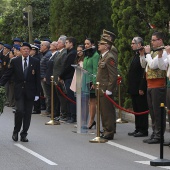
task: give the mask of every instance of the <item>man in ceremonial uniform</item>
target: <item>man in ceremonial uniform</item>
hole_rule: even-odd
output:
[[[107,96],[108,94],[110,98],[113,99],[113,95],[116,85],[118,72],[117,74],[117,56],[113,54],[111,50],[113,42],[113,39],[114,33],[108,32],[110,33],[106,35],[108,36],[102,36],[98,46],[98,50],[100,51],[101,57],[98,64],[98,70],[97,74],[96,81],[100,83],[100,112],[102,121],[103,131],[101,137],[108,140],[112,140],[114,137],[115,127],[115,123],[116,117],[115,108],[113,104],[106,98],[102,92],[102,91],[106,93]]]
[[[143,140],[144,143],[153,144],[161,143],[160,142],[161,122],[161,109],[160,105],[161,103],[165,103],[166,95],[166,71],[167,67],[159,66],[162,64],[159,64],[160,60],[167,60],[167,52],[162,50],[163,42],[164,38],[163,33],[159,32],[152,33],[151,42],[153,50],[152,52],[150,46],[150,45],[145,46],[144,49],[139,51],[140,55],[140,59],[141,65],[144,69],[146,66],[146,70],[147,90],[147,99],[150,113],[152,121],[152,126],[153,132],[150,138],[148,139]],[[163,125],[164,123],[164,127],[163,131],[165,131],[166,121],[166,116],[164,113],[164,120]],[[144,51],[146,53],[146,57],[144,53]]]
[[[29,128],[31,119],[31,115],[34,101],[38,100],[39,96],[40,88],[40,64],[38,60],[34,58],[29,56],[29,55],[31,48],[30,44],[24,42],[21,48],[21,52],[22,56],[18,57],[15,58],[11,60],[10,66],[6,72],[4,74],[0,80],[0,86],[4,86],[13,74],[14,75],[14,79],[15,87],[14,85],[15,97],[16,107],[14,131],[13,132],[12,138],[14,141],[18,141],[18,134],[20,131],[21,140],[23,142],[28,142],[27,136],[27,132]],[[21,133],[20,130],[21,130],[21,125],[22,127],[23,125]]]

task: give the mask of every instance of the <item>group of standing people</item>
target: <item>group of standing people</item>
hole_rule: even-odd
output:
[[[75,83],[76,79],[73,64],[77,64],[85,70],[96,76],[91,76],[88,81],[90,87],[89,111],[89,115],[87,128],[90,129],[96,125],[95,119],[96,109],[96,92],[95,88],[96,82],[100,83],[99,97],[100,99],[100,112],[102,120],[102,126],[101,137],[108,140],[113,140],[116,129],[116,118],[115,107],[110,101],[106,99],[104,94],[109,95],[110,99],[114,99],[114,93],[116,86],[118,73],[117,68],[118,62],[117,51],[113,44],[115,38],[115,34],[104,29],[97,49],[94,42],[91,38],[86,38],[83,45],[78,45],[76,50],[76,39],[73,37],[68,37],[61,35],[57,41],[51,42],[47,40],[42,41],[39,45],[34,44],[29,44],[25,42],[14,46],[15,50],[11,52],[11,48],[8,44],[4,44],[3,51],[4,60],[0,62],[0,67],[4,66],[3,74],[1,74],[0,85],[3,86],[12,78],[15,100],[15,123],[12,138],[14,141],[18,141],[18,135],[20,132],[21,142],[28,142],[27,134],[30,124],[33,105],[35,113],[40,113],[40,105],[41,91],[43,92],[46,102],[46,112],[39,115],[46,116],[50,116],[51,112],[51,76],[54,76],[54,102],[54,118],[56,122],[60,120],[75,124],[77,115],[76,110],[76,105],[64,97],[60,92],[56,86],[60,88],[64,94],[73,101],[76,101],[76,92]],[[160,103],[166,103],[169,112],[169,97],[168,93],[170,72],[170,46],[164,46],[164,35],[160,32],[156,32],[152,34],[151,42],[152,48],[149,45],[145,46],[142,37],[134,37],[131,43],[131,47],[134,52],[134,55],[130,64],[128,76],[129,84],[128,92],[131,96],[133,109],[136,112],[143,112],[149,110],[152,121],[152,133],[150,138],[143,140],[144,143],[153,144],[160,143],[161,117]],[[135,115],[135,131],[127,133],[129,136],[140,137],[148,136],[148,114]],[[164,132],[165,128],[166,115],[164,113]],[[5,63],[7,58],[10,64]],[[4,54],[10,54],[10,57]],[[40,50],[41,55],[38,54]],[[22,131],[20,131],[22,126]]]
[[[67,97],[76,102],[76,97],[75,93],[72,89],[73,77],[75,71],[72,65],[74,64],[78,64],[85,69],[91,74],[96,75],[89,80],[90,86],[89,115],[87,128],[91,129],[95,124],[96,104],[95,85],[97,80],[101,85],[103,91],[112,98],[117,79],[117,57],[112,49],[115,36],[113,33],[105,30],[98,44],[98,50],[100,54],[98,53],[93,41],[90,37],[85,39],[84,45],[78,45],[76,51],[76,39],[73,37],[66,37],[65,35],[61,35],[57,41],[50,42],[49,40],[45,40],[38,44],[30,44],[25,42],[18,45],[19,52],[17,56],[12,58],[6,70],[3,74],[0,80],[0,85],[3,86],[13,77],[14,86],[15,108],[14,116],[15,120],[14,128],[12,138],[14,141],[18,141],[18,137],[20,132],[20,140],[23,142],[28,142],[27,135],[31,120],[31,116],[34,106],[34,113],[40,113],[41,111],[40,105],[41,91],[43,92],[46,103],[46,112],[39,114],[43,116],[50,116],[51,112],[51,85],[50,81],[51,76],[54,76],[55,85],[54,96],[54,115],[56,121],[62,120],[68,123],[76,123],[76,104],[66,100],[60,93],[56,85],[64,92]],[[115,130],[115,110],[113,104],[112,104],[104,99],[104,95],[101,91],[100,100],[101,110],[100,110],[102,119],[103,129],[101,137],[107,139],[113,139]]]
[[[129,92],[131,95],[132,100],[133,108],[135,112],[142,112],[147,111],[148,107],[152,122],[152,133],[149,139],[143,139],[143,143],[154,144],[160,143],[160,137],[161,127],[165,133],[166,121],[166,115],[164,112],[163,119],[163,128],[161,125],[161,109],[160,104],[163,103],[168,106],[168,114],[169,112],[169,94],[167,89],[169,88],[170,67],[169,68],[170,60],[170,46],[164,46],[164,36],[162,32],[153,32],[151,39],[151,46],[149,45],[144,46],[143,41],[141,37],[134,37],[132,41],[131,46],[135,54],[130,66],[129,73]],[[135,131],[127,134],[131,136],[138,137],[148,136],[148,114],[141,115],[135,115]]]

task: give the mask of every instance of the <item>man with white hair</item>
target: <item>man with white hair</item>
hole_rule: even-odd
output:
[[[147,84],[145,76],[144,68],[141,67],[139,55],[139,49],[143,48],[143,39],[140,37],[135,37],[132,39],[131,46],[131,47],[134,53],[134,55],[130,64],[130,66],[128,74],[128,92],[130,95],[132,100],[132,104],[134,112],[143,112],[148,110],[147,99]],[[135,131],[133,132],[128,133],[129,136],[140,137],[148,136],[148,114],[144,114],[142,115],[135,115]]]
[[[62,35],[61,35],[58,40],[58,46],[57,46],[59,54],[58,52],[58,54],[54,59],[53,68],[53,72],[54,80],[61,89],[63,90],[64,85],[59,82],[58,79],[59,76],[62,72],[64,68],[64,63],[66,59],[67,55],[67,51],[65,47],[66,38],[67,38],[66,36]],[[56,105],[57,103],[57,99],[60,103],[60,104],[62,116],[56,120],[60,120],[58,119],[65,121],[67,120],[67,111],[68,113],[67,105],[67,99],[65,99],[59,91],[55,88],[55,92],[56,96],[55,101],[56,99]]]
[[[50,115],[51,111],[51,105],[50,100],[47,94],[48,93],[47,90],[47,86],[45,77],[47,69],[47,65],[48,61],[52,54],[50,50],[49,51],[50,47],[50,42],[46,41],[42,41],[40,49],[40,51],[43,55],[43,56],[40,61],[40,72],[41,80],[41,84],[43,91],[44,95],[46,98],[46,112],[41,114],[42,116],[46,116]]]

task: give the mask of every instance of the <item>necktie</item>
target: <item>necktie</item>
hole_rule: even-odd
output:
[[[24,58],[24,72],[27,67],[27,58]]]
[[[26,80],[27,72],[27,58],[24,58],[24,77]]]

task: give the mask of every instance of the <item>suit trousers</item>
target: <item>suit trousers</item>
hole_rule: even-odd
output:
[[[115,130],[116,114],[114,105],[104,96],[100,96],[100,103],[99,101],[100,107],[100,111],[102,122],[103,129],[104,131],[104,135],[109,137],[113,137],[114,135]],[[110,98],[113,99],[113,95],[109,95]]]
[[[74,93],[70,88],[72,80],[73,79],[67,79],[65,80],[64,80],[67,92],[67,94],[68,98],[69,98],[74,101],[76,101],[76,99]],[[68,116],[74,119],[75,121],[76,119],[76,104],[75,104],[70,101],[68,101],[68,113],[69,115]]]
[[[148,105],[152,121],[152,126],[154,138],[158,139],[160,138],[160,134],[161,128],[164,128],[163,129],[165,133],[166,121],[166,115],[164,111],[163,120],[164,118],[163,123],[164,127],[162,127],[161,127],[161,109],[160,105],[161,103],[165,103],[166,97],[166,88],[164,87],[160,88],[149,88],[147,91],[147,95]]]
[[[45,82],[43,81],[41,81],[41,85],[44,93],[44,95],[46,99],[45,98],[46,104],[46,111],[47,113],[51,113],[51,86]]]
[[[148,110],[147,98],[147,94],[143,94],[145,95],[131,95],[132,103],[134,112],[143,112]],[[137,115],[135,115],[135,130],[138,132],[144,133],[148,133],[148,112],[147,114]]]
[[[68,101],[67,100],[60,92],[55,86],[54,91],[54,100],[56,107],[55,105],[56,110],[56,114],[59,115],[60,115],[60,113],[61,111],[61,114],[67,116],[68,111],[67,104]]]
[[[32,111],[34,102],[34,100],[27,99],[25,94],[23,93],[17,101],[16,99],[16,112],[14,118],[15,126],[14,124],[14,129],[13,133],[16,134],[17,134],[20,132],[21,128],[22,125],[22,130],[20,134],[22,138],[23,137],[27,136],[27,132],[29,128],[30,124]]]

